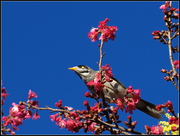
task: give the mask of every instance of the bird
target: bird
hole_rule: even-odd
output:
[[[127,93],[126,87],[118,80],[116,78],[112,77],[111,78],[111,82],[105,82],[104,85],[109,87],[107,88],[103,87],[104,98],[106,102],[110,102],[119,98],[123,101],[124,97]],[[85,65],[79,65],[77,66],[76,66],[68,68],[70,70],[74,71],[84,82],[91,93],[96,95],[96,91],[94,87],[93,86],[89,86],[86,84],[90,81],[94,80],[95,76],[95,74],[99,72],[100,71],[96,71]],[[165,111],[162,109],[159,111],[156,110],[156,105],[144,100],[140,98],[138,103],[135,104],[135,107],[139,110],[157,119],[162,119],[162,117],[161,115],[165,114]],[[132,94],[130,93],[131,95],[127,94],[130,95],[127,97],[132,97]],[[99,96],[102,98],[102,95]],[[116,91],[113,91],[114,90]]]

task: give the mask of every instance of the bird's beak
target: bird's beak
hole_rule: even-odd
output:
[[[78,69],[75,67],[72,67],[67,69],[75,71]]]

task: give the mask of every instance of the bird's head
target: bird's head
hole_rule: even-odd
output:
[[[68,69],[75,71],[74,72],[86,83],[87,83],[95,78],[95,75],[96,71],[95,71],[89,67],[84,65],[77,65],[79,66],[75,66]]]

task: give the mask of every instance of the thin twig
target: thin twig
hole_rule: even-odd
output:
[[[177,72],[174,64],[173,63],[172,49],[171,46],[172,46],[171,43],[172,45],[171,31],[171,24],[170,26],[171,19],[171,15],[168,19],[168,23],[169,22],[167,26],[168,28],[168,37],[169,41],[168,41],[169,55],[170,61],[174,75],[177,75]],[[178,90],[179,92],[179,88],[176,87],[177,86],[173,80],[172,84],[173,83]],[[172,7],[172,1],[170,1],[169,9],[170,8]]]

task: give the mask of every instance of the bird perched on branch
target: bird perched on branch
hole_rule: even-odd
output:
[[[104,82],[103,85],[107,87],[103,87],[103,92],[105,101],[110,102],[119,98],[123,101],[124,101],[124,96],[127,95],[127,91],[125,86],[119,81],[116,78],[112,77],[110,82]],[[74,71],[84,82],[88,88],[90,92],[96,95],[96,91],[94,87],[92,86],[88,86],[87,83],[95,79],[96,76],[95,75],[100,71],[95,71],[89,67],[84,65],[80,65],[78,66],[77,66],[70,68],[69,69]],[[135,107],[141,111],[153,117],[158,119],[162,119],[162,118],[161,114],[165,114],[165,112],[163,109],[159,111],[156,110],[156,105],[155,105],[140,98],[138,103],[135,104]],[[132,94],[130,94],[129,93],[128,98],[131,98],[132,96]],[[100,94],[101,99],[102,98],[102,94]]]

